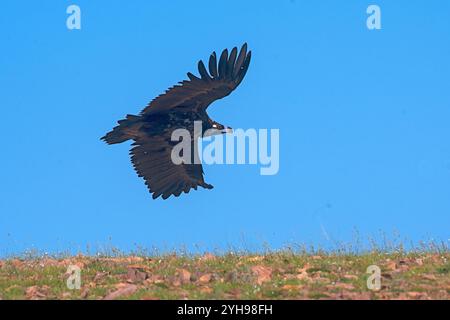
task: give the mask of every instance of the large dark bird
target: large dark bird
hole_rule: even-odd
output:
[[[172,195],[178,196],[183,192],[188,193],[192,187],[196,190],[198,186],[211,190],[213,186],[205,182],[203,176],[203,169],[201,164],[191,164],[183,163],[178,165],[173,163],[171,157],[172,147],[178,143],[170,140],[173,130],[181,128],[187,129],[191,134],[193,144],[197,143],[198,137],[194,137],[194,121],[202,121],[202,136],[206,130],[211,129],[217,134],[225,133],[230,129],[208,117],[206,110],[211,103],[228,95],[241,83],[247,71],[251,58],[251,52],[247,52],[247,45],[244,44],[239,53],[236,47],[232,49],[229,55],[226,48],[222,53],[218,62],[214,51],[211,55],[208,63],[209,73],[201,60],[198,64],[200,79],[191,73],[186,74],[190,80],[185,80],[170,88],[163,94],[155,98],[143,109],[139,115],[127,115],[125,119],[118,121],[118,126],[101,138],[109,144],[121,143],[130,139],[134,140],[130,154],[133,165],[139,176],[143,177],[148,188],[154,199],[160,196],[165,200]],[[191,147],[193,153],[190,157],[199,157]]]

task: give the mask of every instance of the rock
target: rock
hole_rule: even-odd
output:
[[[95,276],[94,277],[93,282],[97,283],[98,282],[99,282],[105,278],[109,273],[107,272],[97,272]]]
[[[435,275],[431,274],[422,274],[422,278],[426,279],[427,280],[431,280],[433,281],[437,279]]]
[[[129,281],[133,283],[139,282],[143,282],[145,280],[150,276],[148,274],[143,268],[139,267],[130,267],[128,268],[127,277],[127,281]]]
[[[80,296],[81,299],[86,299],[89,295],[90,291],[89,288],[85,288],[81,291]]]
[[[57,266],[59,265],[59,261],[55,259],[51,258],[44,258],[40,261],[39,266],[42,267]]]
[[[62,298],[65,299],[67,299],[71,297],[71,293],[69,292],[65,292],[62,294]]]
[[[411,297],[413,299],[421,299],[424,295],[423,293],[419,292],[407,292],[407,296]]]
[[[171,278],[171,281],[172,285],[178,287],[182,285],[187,284],[191,282],[191,274],[188,270],[184,269],[178,269],[174,277]]]
[[[188,270],[184,269],[179,269],[177,273],[178,276],[182,284],[186,284],[190,282],[191,280],[191,274]]]
[[[257,276],[256,281],[259,285],[263,284],[263,283],[271,280],[272,273],[272,269],[271,268],[259,265],[257,266],[253,266],[251,267],[251,271]]]
[[[397,270],[398,266],[397,266],[396,262],[392,261],[390,262],[386,265],[386,268],[391,271],[393,271]]]
[[[43,299],[47,297],[48,293],[50,288],[49,287],[44,285],[44,286],[41,287],[37,286],[32,286],[27,288],[25,292],[26,297],[27,299],[36,300]]]
[[[307,270],[311,268],[312,267],[308,264],[305,264],[303,268],[301,268],[297,269],[298,274],[296,276],[297,279],[302,280],[311,280],[311,278],[308,274]]]
[[[149,285],[154,284],[163,283],[164,281],[163,277],[159,275],[150,275],[144,282],[145,285]]]
[[[145,259],[143,257],[135,256],[131,256],[127,258],[127,262],[132,263],[139,263],[144,262]]]
[[[211,281],[212,277],[212,275],[210,274],[205,274],[201,276],[200,276],[198,280],[198,282],[203,283],[207,283]]]
[[[134,293],[138,290],[137,286],[133,284],[123,284],[123,283],[118,285],[119,289],[110,293],[106,296],[105,295],[104,300],[114,300],[120,297],[128,296],[133,294]]]
[[[10,263],[13,267],[18,268],[19,268],[24,264],[23,261],[22,261],[18,259],[14,259],[10,260]]]
[[[207,286],[200,288],[200,292],[202,293],[209,294],[213,292],[213,289]]]
[[[211,261],[216,259],[216,256],[212,255],[214,254],[209,253],[205,253],[201,258],[200,256],[200,260],[203,261]]]

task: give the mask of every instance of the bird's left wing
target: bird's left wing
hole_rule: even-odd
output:
[[[130,153],[132,162],[135,169],[139,176],[143,177],[148,188],[154,199],[160,196],[165,200],[172,195],[178,196],[183,192],[188,193],[192,187],[195,191],[198,186],[211,190],[213,186],[205,182],[203,176],[203,169],[201,164],[181,164],[177,165],[172,162],[171,153],[175,143],[163,136],[153,137],[148,136],[140,139],[133,143]],[[192,148],[192,153],[195,157],[199,157],[194,152]]]
[[[218,63],[215,52],[211,54],[208,65],[209,73],[202,61],[199,61],[198,66],[200,78],[188,72],[189,80],[185,80],[167,90],[165,93],[157,97],[153,100],[141,111],[141,115],[144,115],[156,113],[167,112],[176,107],[206,108],[214,101],[222,98],[230,94],[242,81],[248,69],[251,58],[251,51],[247,52],[247,44],[244,44],[239,53],[236,47],[232,49],[229,55],[226,48],[221,54]]]

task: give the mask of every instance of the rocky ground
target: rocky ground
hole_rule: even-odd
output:
[[[0,260],[0,299],[446,299],[450,299],[450,253],[393,253],[389,254],[375,253],[356,255],[324,255],[294,254],[287,251],[263,255],[238,255],[234,254],[193,256],[173,255],[158,257],[130,256],[108,257],[96,257],[78,256],[60,259],[47,257],[28,259],[15,259]],[[371,265],[379,266],[381,273],[381,288],[377,290],[368,290],[367,281],[370,275],[366,269]],[[80,289],[77,288],[77,269],[80,273]]]

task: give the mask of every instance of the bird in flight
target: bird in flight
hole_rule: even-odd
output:
[[[228,49],[223,50],[217,62],[216,52],[211,53],[208,64],[209,74],[202,60],[198,62],[199,77],[187,72],[188,80],[181,81],[154,99],[137,115],[127,115],[125,119],[118,121],[118,126],[101,138],[108,144],[115,144],[133,140],[132,147],[130,151],[131,161],[138,175],[144,179],[147,186],[154,200],[160,196],[165,200],[172,195],[178,197],[182,192],[188,193],[192,187],[195,191],[199,186],[210,190],[214,187],[204,181],[202,164],[195,161],[187,163],[175,164],[172,160],[171,155],[174,145],[178,143],[171,140],[172,132],[180,128],[188,130],[190,134],[192,146],[196,145],[199,137],[194,134],[194,122],[202,121],[202,137],[207,130],[216,134],[228,133],[231,129],[211,119],[206,112],[209,105],[215,101],[229,95],[242,81],[248,69],[251,58],[251,51],[247,52],[247,44],[244,44],[239,52],[235,46],[228,55]],[[197,160],[196,148],[192,148],[191,159]]]

